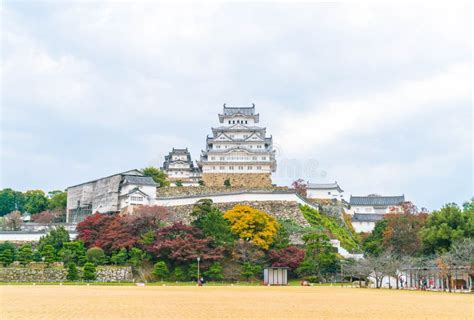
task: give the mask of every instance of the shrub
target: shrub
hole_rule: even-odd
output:
[[[75,281],[79,279],[79,276],[76,264],[72,262],[68,264],[67,274],[66,279],[70,281]]]
[[[230,179],[226,178],[228,179],[225,179],[224,184],[224,186],[229,188],[230,186],[231,188],[231,184]]]
[[[83,278],[84,276],[84,280],[89,281],[95,280],[96,278],[96,268],[95,264],[89,262],[84,265],[84,270],[83,268],[84,273]]]
[[[98,265],[104,264],[106,261],[106,256],[104,252],[101,248],[97,247],[93,247],[89,249],[88,249],[86,253],[87,259],[88,261]]]
[[[117,252],[112,255],[111,259],[110,259],[113,264],[118,265],[123,265],[127,262],[128,256],[128,254],[126,248],[119,249],[121,250]]]

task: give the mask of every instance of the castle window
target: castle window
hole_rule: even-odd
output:
[[[261,166],[257,166],[257,170],[261,170],[263,168]]]
[[[220,166],[220,170],[223,170],[221,171],[225,170],[225,167],[224,166]]]
[[[231,121],[234,123],[232,124],[235,124],[235,120]]]
[[[262,160],[266,160],[266,157],[262,157]]]
[[[247,120],[245,120],[245,124],[247,124]]]
[[[231,120],[229,120],[229,124],[231,124]]]
[[[213,156],[212,155],[211,160],[215,160],[215,157]]]
[[[219,149],[222,147],[219,145],[217,145],[216,148]]]
[[[243,170],[245,168],[243,166],[239,166],[238,168],[239,170]]]
[[[221,162],[223,160],[225,160],[225,157],[220,157]]]
[[[229,170],[234,170],[234,166],[229,166]]]
[[[252,166],[248,166],[248,170],[252,170],[253,169]]]
[[[254,156],[253,155],[252,160],[256,161],[254,160],[257,160],[257,158],[258,157]]]

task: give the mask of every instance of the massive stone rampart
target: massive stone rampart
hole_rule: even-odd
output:
[[[35,267],[0,267],[0,282],[66,282],[67,271],[65,267],[61,267],[41,268]],[[129,282],[133,281],[132,269],[128,266],[121,267],[107,266],[97,267],[97,282]],[[78,267],[79,274],[83,273]]]

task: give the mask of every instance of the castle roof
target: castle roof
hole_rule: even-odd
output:
[[[255,104],[252,104],[252,107],[227,107],[225,103],[223,106],[223,114],[227,116],[236,115],[234,114],[249,115],[254,115],[255,113]]]
[[[146,176],[126,175],[125,175],[123,179],[124,184],[141,185],[153,186],[157,186],[157,183],[154,181],[152,177]]]
[[[370,206],[390,206],[399,205],[406,200],[405,199],[404,195],[398,196],[388,196],[372,195],[367,196],[351,196],[349,203],[352,207],[354,205],[359,206],[363,205]]]
[[[307,189],[323,190],[327,190],[336,189],[340,192],[343,192],[342,188],[339,186],[337,182],[333,182],[335,183],[308,183],[307,185]]]
[[[352,216],[351,220],[354,222],[376,222],[382,220],[384,216],[383,214],[362,214],[356,213]]]

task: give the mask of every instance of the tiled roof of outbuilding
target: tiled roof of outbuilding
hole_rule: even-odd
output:
[[[371,195],[367,196],[351,196],[350,198],[350,202],[349,202],[351,206],[356,205],[379,206],[383,206],[398,205],[401,203],[405,201],[405,199],[404,195],[400,196],[386,196]]]
[[[124,177],[124,181],[128,182],[129,184],[138,185],[143,185],[156,186],[157,184],[153,179],[152,177],[146,176],[141,176],[125,175]]]

